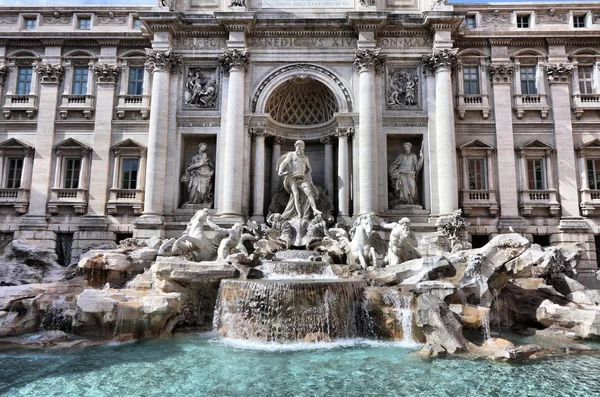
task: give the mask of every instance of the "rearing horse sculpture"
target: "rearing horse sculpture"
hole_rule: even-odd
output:
[[[365,270],[369,265],[376,266],[377,262],[376,250],[371,243],[371,238],[373,234],[374,213],[360,215],[355,221],[349,232],[349,237],[345,230],[338,228],[333,228],[329,231],[346,244],[347,265],[359,265]]]

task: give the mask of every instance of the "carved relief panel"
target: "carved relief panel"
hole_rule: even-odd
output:
[[[388,68],[387,75],[387,103],[386,108],[389,110],[413,110],[422,108],[422,100],[419,67],[404,67],[402,68]]]
[[[183,110],[193,110],[197,109],[204,110],[218,110],[219,106],[221,85],[219,69],[215,67],[198,67],[188,66],[184,75],[183,90]]]

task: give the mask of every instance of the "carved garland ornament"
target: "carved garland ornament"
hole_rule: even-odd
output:
[[[573,64],[558,63],[556,64],[546,64],[546,70],[548,77],[548,81],[551,83],[568,82],[569,77],[573,71]]]
[[[379,48],[373,49],[355,50],[355,56],[354,65],[360,72],[367,71],[375,71],[376,73],[380,71],[385,63],[385,59],[380,54],[380,50]]]
[[[98,83],[116,83],[118,78],[119,69],[117,65],[101,64],[94,66],[94,74],[96,75]]]
[[[227,73],[233,70],[239,70],[245,72],[247,68],[248,62],[248,55],[246,50],[232,49],[230,50],[224,50],[222,55],[219,56],[219,61],[222,65]]]
[[[146,49],[146,59],[145,66],[147,70],[152,71],[156,69],[163,70],[172,73],[176,73],[181,65],[181,57],[173,54],[171,50]]]
[[[493,83],[506,83],[511,82],[514,71],[514,65],[510,64],[491,64],[488,69],[491,78]]]
[[[41,76],[41,83],[59,83],[61,78],[63,74],[63,67],[59,65],[53,65],[46,63],[41,63],[36,66],[37,73]]]
[[[438,70],[443,68],[452,69],[456,65],[457,61],[457,55],[458,49],[445,49],[441,50],[436,50],[430,55],[423,55],[422,60],[426,68],[432,70]]]

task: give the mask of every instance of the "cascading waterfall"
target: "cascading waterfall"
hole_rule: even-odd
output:
[[[412,294],[403,295],[399,290],[387,290],[382,296],[385,304],[393,307],[397,319],[400,323],[402,330],[402,342],[411,343],[416,343],[413,337],[413,318],[412,301],[413,297]]]
[[[482,317],[482,325],[484,336],[484,342],[490,339],[491,339],[490,320],[489,314],[486,312]]]
[[[214,320],[215,329],[225,336],[237,339],[246,339],[272,342],[319,341],[366,336],[366,322],[361,302],[363,289],[366,285],[366,281],[358,280],[225,280],[221,282]]]
[[[263,272],[265,279],[336,279],[338,278],[333,271],[329,263],[320,261],[263,261],[259,268]]]

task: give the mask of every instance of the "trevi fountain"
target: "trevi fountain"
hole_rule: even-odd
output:
[[[599,354],[593,339],[600,337],[600,291],[587,289],[573,279],[580,253],[578,246],[540,247],[516,233],[500,234],[483,247],[473,250],[463,236],[467,224],[460,211],[438,221],[436,232],[414,234],[408,217],[385,223],[374,213],[359,215],[351,224],[333,223],[331,200],[312,181],[310,161],[304,153],[304,141],[297,140],[292,151],[280,157],[276,171],[283,179],[283,189],[273,198],[266,224],[249,221],[222,228],[213,222],[206,207],[198,210],[179,239],[126,239],[117,246],[97,246],[83,252],[76,266],[60,268],[54,252],[14,241],[4,242],[3,260],[8,267],[0,293],[0,390],[7,395],[416,395],[441,396],[472,395],[599,395]],[[213,168],[202,143],[183,180],[200,203],[209,201]],[[419,156],[407,150],[390,167],[400,202],[409,203],[416,190],[413,179],[420,166]]]

